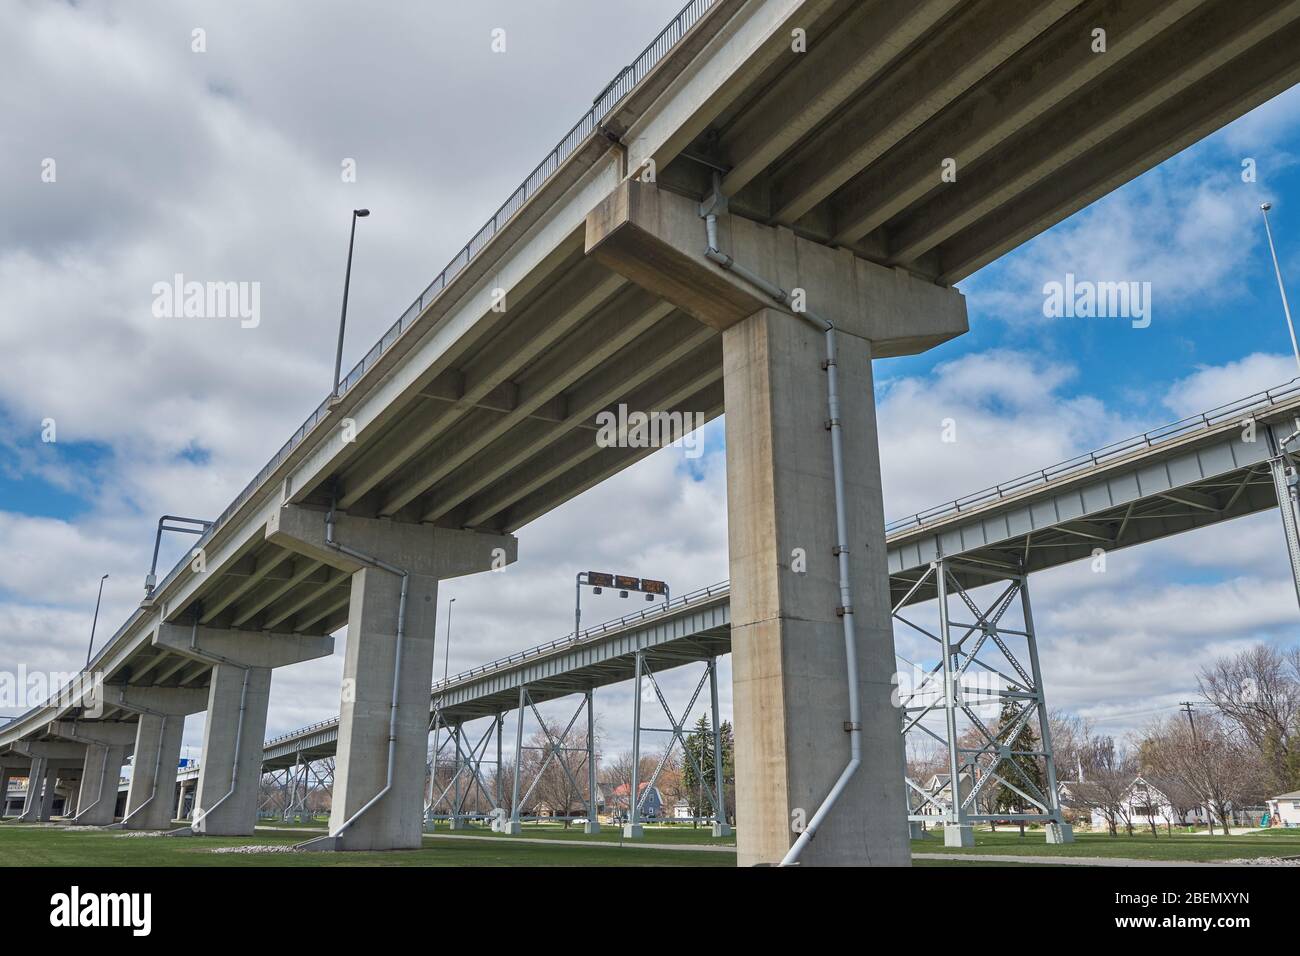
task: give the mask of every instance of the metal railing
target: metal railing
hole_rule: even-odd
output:
[[[1300,376],[1278,387],[1255,393],[1248,397],[1111,444],[1097,450],[999,484],[915,514],[887,523],[885,529],[887,534],[919,528],[976,506],[980,506],[1072,474],[1083,472],[1113,461],[1137,449],[1153,447],[1167,441],[1216,426],[1245,412],[1275,405],[1300,395]]]
[[[472,668],[432,684],[430,694],[434,695],[441,690],[477,676],[520,663],[555,650],[573,646],[657,617],[667,616],[690,605],[705,601],[729,592],[729,582],[725,581],[687,593],[673,600],[582,630],[576,637],[571,633],[563,637]],[[317,731],[337,726],[339,718],[334,717],[265,741],[264,748],[307,736]]]

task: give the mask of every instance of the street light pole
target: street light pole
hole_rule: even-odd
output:
[[[105,573],[100,580],[98,593],[92,625],[86,663],[87,667],[89,667],[93,650],[98,615],[102,598],[102,594],[104,582],[109,575]]]
[[[331,400],[336,400],[339,396],[342,357],[344,341],[346,317],[350,283],[350,277],[357,219],[366,217],[370,214],[368,209],[354,209],[352,215],[348,254],[345,275],[345,281],[334,372],[333,389],[331,395]]]
[[[1297,338],[1290,310],[1286,291],[1275,248],[1268,216],[1268,212],[1271,208],[1271,202],[1265,202],[1260,206],[1264,221],[1272,260],[1293,347],[1293,352],[1296,359],[1298,369],[1300,369],[1300,347],[1297,343]]]
[[[452,618],[452,606],[457,598],[453,597],[448,601],[448,615],[445,641],[444,662],[444,672],[443,681],[446,682],[448,675],[451,626]]]

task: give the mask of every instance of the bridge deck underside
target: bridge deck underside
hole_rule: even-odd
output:
[[[788,25],[806,31],[806,52],[794,52],[791,32],[781,32],[767,61],[755,57],[755,76],[697,131],[682,157],[661,165],[661,183],[697,195],[707,191],[710,171],[698,158],[720,167],[734,213],[787,226],[810,238],[851,249],[865,257],[952,284],[1298,81],[1300,4],[1275,0],[1044,0],[1034,3],[962,0],[839,0],[808,4]]]

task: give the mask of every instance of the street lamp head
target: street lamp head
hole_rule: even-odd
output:
[[[368,217],[370,214],[370,210],[366,209],[354,209],[354,216],[359,217]]]
[[[1265,212],[1269,211],[1272,207],[1271,202],[1265,202],[1260,205],[1261,210]]]

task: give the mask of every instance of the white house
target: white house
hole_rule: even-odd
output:
[[[1268,798],[1267,802],[1271,826],[1294,827],[1300,826],[1300,790]]]
[[[1123,828],[1130,824],[1135,827],[1147,827],[1151,825],[1208,826],[1212,815],[1176,782],[1137,775],[1124,791],[1115,810],[1115,826]],[[1102,805],[1105,801],[1104,790],[1093,782],[1063,781],[1060,786],[1063,805],[1075,807],[1076,814],[1087,808],[1091,829],[1106,830],[1109,826],[1106,809]],[[1241,816],[1233,809],[1230,814],[1235,818]]]

